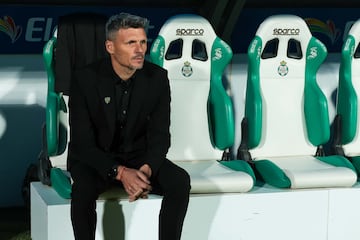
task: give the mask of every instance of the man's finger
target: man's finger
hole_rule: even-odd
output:
[[[140,171],[138,171],[138,177],[144,182],[148,184],[150,184],[150,182],[146,174]]]
[[[137,191],[136,192],[134,195],[135,199],[136,198],[140,197],[143,192],[143,191],[144,190],[140,189]]]
[[[140,189],[136,191],[134,195],[129,196],[129,201],[131,202],[135,201],[142,195],[143,191],[144,190]]]

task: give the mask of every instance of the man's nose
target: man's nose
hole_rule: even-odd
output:
[[[141,43],[137,43],[136,46],[135,50],[136,52],[140,52],[143,53],[146,49],[146,45],[145,45]]]

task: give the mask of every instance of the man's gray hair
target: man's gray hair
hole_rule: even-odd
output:
[[[143,28],[146,32],[149,24],[149,20],[145,18],[127,13],[120,13],[115,15],[114,15],[109,18],[106,24],[106,30],[105,28],[106,34],[106,39],[109,40],[114,40],[116,32],[121,29],[134,28]]]

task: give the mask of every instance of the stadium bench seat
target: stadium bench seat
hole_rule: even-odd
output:
[[[327,55],[327,51],[324,45],[312,35],[308,27],[303,19],[294,15],[275,15],[267,18],[260,25],[248,49],[248,74],[246,90],[245,111],[244,118],[242,122],[242,139],[238,151],[238,158],[246,160],[252,164],[258,175],[263,181],[277,187],[284,188],[345,187],[350,187],[355,184],[357,177],[354,167],[347,159],[339,155],[325,156],[323,145],[329,141],[330,133],[330,126],[327,100],[316,80],[316,74]]]

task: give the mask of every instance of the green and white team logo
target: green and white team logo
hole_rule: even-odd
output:
[[[285,64],[287,64],[284,60],[280,62],[280,66],[278,68],[278,72],[280,76],[286,76],[288,73],[288,66]]]
[[[185,63],[184,61],[184,66],[183,66],[181,71],[182,71],[183,76],[188,77],[190,77],[192,75],[193,71],[192,67],[191,66],[190,62],[186,61]]]

